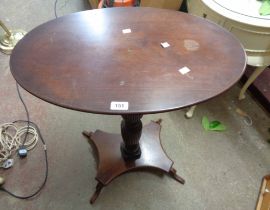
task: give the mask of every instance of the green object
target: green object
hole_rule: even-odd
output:
[[[202,124],[204,129],[207,130],[209,129],[209,122],[208,118],[204,116],[202,119]]]
[[[269,15],[270,15],[270,0],[264,0],[262,3],[262,4],[259,10],[260,15],[264,16]]]
[[[207,131],[225,131],[226,129],[226,127],[220,122],[216,120],[214,121],[209,122],[208,118],[205,115],[202,119],[202,124],[203,128]]]

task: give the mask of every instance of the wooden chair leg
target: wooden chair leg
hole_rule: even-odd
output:
[[[253,73],[251,75],[242,88],[239,95],[239,100],[241,100],[245,98],[245,93],[248,88],[255,80],[263,71],[266,67],[267,66],[262,66],[264,67],[257,67]]]
[[[186,118],[190,119],[191,117],[192,119],[196,106],[195,104],[194,106],[190,107],[188,111],[187,111],[185,115],[186,117]]]

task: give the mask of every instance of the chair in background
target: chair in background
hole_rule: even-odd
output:
[[[98,8],[101,9],[99,8],[114,7],[127,7],[136,6],[140,6],[140,0],[99,0]]]
[[[245,93],[247,89],[254,81],[270,64],[270,16],[260,16],[259,11],[261,1],[253,0],[248,1],[244,0],[203,0],[199,1],[195,0],[188,0],[187,2],[188,12],[195,15],[199,16],[214,22],[222,26],[236,36],[242,44],[247,54],[247,64],[248,64],[257,68],[255,70],[241,89],[238,99],[241,100],[245,98]],[[185,114],[188,118],[192,117],[195,107],[191,107],[189,111]]]
[[[143,7],[153,7],[167,9],[175,10],[179,10],[179,9],[182,4],[183,0],[141,0],[140,2],[140,6]],[[100,2],[100,0],[88,0],[90,4],[92,9],[98,8],[98,6]]]

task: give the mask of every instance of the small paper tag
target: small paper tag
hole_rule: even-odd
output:
[[[127,102],[116,102],[112,101],[110,107],[111,110],[128,110],[129,106],[129,103]]]
[[[182,75],[184,75],[191,71],[188,67],[184,67],[178,70]]]
[[[170,46],[171,45],[167,42],[163,42],[162,44],[161,42],[161,46],[164,48],[166,48]]]
[[[122,32],[124,34],[131,33],[131,29],[123,29]]]

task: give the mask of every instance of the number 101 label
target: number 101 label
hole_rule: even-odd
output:
[[[110,109],[113,110],[128,110],[129,104],[128,102],[113,102],[115,101],[111,102]]]

